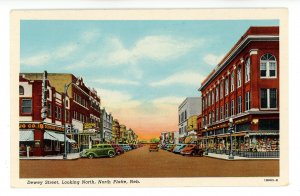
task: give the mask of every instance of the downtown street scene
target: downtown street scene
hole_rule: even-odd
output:
[[[21,53],[19,80],[19,178],[71,178],[132,177],[136,178],[159,177],[260,177],[265,176],[278,177],[280,160],[280,137],[279,126],[280,122],[279,55],[279,25],[277,20],[221,21],[53,21],[36,21],[26,20],[21,22]]]

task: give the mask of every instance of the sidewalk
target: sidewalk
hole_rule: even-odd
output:
[[[23,156],[21,157],[20,155],[19,159],[34,160],[55,160],[59,159],[63,160],[63,155],[49,155],[47,156],[39,157],[35,156],[27,157]],[[69,153],[71,154],[67,154],[67,160],[72,160],[79,159],[80,157],[79,153]]]
[[[213,158],[221,159],[226,160],[232,161],[237,160],[279,160],[279,158],[250,158],[244,157],[234,156],[234,159],[229,159],[229,157],[228,159],[229,155],[224,154],[208,153],[208,155],[203,155],[205,156]]]

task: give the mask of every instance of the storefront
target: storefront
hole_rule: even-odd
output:
[[[41,122],[33,122],[29,123],[19,123],[19,156],[42,156],[62,154],[64,151],[64,128],[58,125]],[[70,152],[72,148],[72,144],[76,143],[75,141],[66,137],[67,147],[67,151]]]
[[[86,129],[88,130],[79,131],[78,138],[78,145],[80,149],[81,152],[84,149],[88,149],[93,147],[91,146],[97,144],[99,140],[95,138],[97,138],[96,130],[94,129]]]
[[[248,116],[246,117],[238,118],[233,121],[234,128],[234,132],[230,135],[228,128],[228,123],[224,123],[217,125],[212,126],[204,130],[201,140],[202,147],[206,149],[211,153],[223,154],[229,154],[230,146],[230,137],[232,137],[232,147],[235,155],[244,156],[248,156],[247,152],[252,152],[256,153],[255,155],[251,154],[252,157],[256,156],[267,157],[267,156],[278,157],[279,155],[279,119],[259,119]],[[260,152],[274,152],[263,156],[258,153]],[[254,130],[255,127],[260,130]]]

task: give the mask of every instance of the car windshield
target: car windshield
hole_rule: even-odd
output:
[[[194,145],[189,145],[186,147],[194,147]]]

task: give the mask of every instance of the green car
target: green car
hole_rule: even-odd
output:
[[[83,150],[80,154],[80,157],[84,158],[85,157],[92,159],[92,158],[99,157],[110,157],[110,158],[114,157],[116,153],[115,152],[114,148],[109,144],[96,144],[98,145],[94,145],[91,149],[87,149]]]

